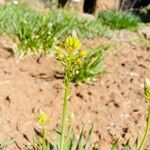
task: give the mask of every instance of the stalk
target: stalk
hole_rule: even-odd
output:
[[[150,127],[150,104],[148,104],[148,117],[146,126],[143,138],[141,143],[138,149],[138,150],[142,150],[148,136],[149,131]]]
[[[43,143],[42,144],[43,150],[45,150],[46,138],[46,129],[44,125],[43,127]]]
[[[73,37],[69,36],[65,41],[61,47],[56,47],[57,54],[56,52],[55,56],[56,54],[56,59],[60,61],[64,67],[65,74],[64,85],[64,101],[63,105],[62,120],[61,133],[60,146],[60,150],[65,150],[65,146],[66,142],[65,138],[66,130],[67,117],[68,103],[71,90],[71,82],[75,74],[74,74],[77,70],[77,69],[82,62],[82,60],[83,56],[80,56],[80,49],[81,45],[79,40],[77,36],[75,34]]]
[[[65,79],[65,86],[64,101],[63,108],[62,121],[61,136],[60,150],[64,150],[65,138],[66,127],[67,115],[68,104],[70,93],[71,87],[70,86],[71,82],[70,81],[67,73],[66,72]]]

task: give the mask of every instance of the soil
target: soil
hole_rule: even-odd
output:
[[[4,4],[6,2],[4,0],[0,0],[0,4]]]
[[[84,41],[87,47],[92,47],[101,44],[108,43],[112,43],[115,45],[115,49],[108,51],[104,61],[104,66],[107,73],[91,82],[79,85],[73,84],[71,97],[70,98],[70,108],[68,113],[74,113],[75,119],[74,129],[76,133],[79,133],[83,124],[86,124],[86,130],[90,128],[92,123],[94,123],[94,130],[92,142],[101,144],[101,150],[109,150],[113,141],[118,138],[120,139],[120,144],[124,144],[129,137],[133,143],[138,135],[142,135],[145,126],[147,109],[147,105],[144,99],[143,87],[144,77],[150,76],[150,46],[144,46],[137,42],[138,34],[125,31],[121,31],[110,38],[103,38],[99,37]],[[63,71],[61,65],[53,58],[42,58],[38,64],[36,56],[30,56],[18,61],[13,55],[12,52],[13,43],[6,37],[0,37],[0,43],[1,46],[0,51],[0,114],[0,139],[8,139],[12,138],[15,139],[15,143],[8,145],[6,150],[12,150],[25,149],[25,145],[31,141],[36,134],[35,129],[40,131],[40,127],[37,121],[37,117],[40,110],[42,110],[47,113],[50,119],[50,123],[47,126],[47,135],[53,143],[55,132],[52,130],[60,128],[63,99],[63,79],[61,75]],[[146,150],[150,150],[150,141],[149,139],[145,148]]]
[[[119,7],[119,0],[106,0],[108,1],[104,0],[97,0],[96,11],[97,12],[104,11],[102,10],[114,9],[118,9]]]
[[[104,0],[96,0],[96,6],[94,7],[95,13],[97,13],[104,10],[113,9],[118,9],[119,5],[119,0],[118,1],[114,0],[106,0],[108,1]],[[77,2],[79,3],[73,1],[72,5],[71,5],[73,9],[74,10],[79,12],[83,12],[84,0],[80,0],[80,2]]]

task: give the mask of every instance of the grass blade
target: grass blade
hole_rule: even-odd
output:
[[[124,146],[124,149],[122,150],[129,150],[130,149],[129,142],[130,144],[130,140],[129,138]]]
[[[111,150],[117,150],[118,148],[118,140],[119,142],[118,138],[112,145],[112,146]]]
[[[138,150],[138,136],[135,141],[133,146],[133,150]]]
[[[84,149],[87,150],[88,150],[91,142],[91,138],[93,131],[93,127],[94,129],[93,124],[91,128],[92,129],[90,129],[86,143],[84,146]]]
[[[83,134],[84,130],[84,126],[83,126],[78,140],[76,150],[81,150],[82,142]]]

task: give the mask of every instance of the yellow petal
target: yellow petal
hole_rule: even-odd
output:
[[[69,38],[68,36],[65,42],[65,45],[68,47],[72,47],[73,45],[73,39],[70,35]]]
[[[78,38],[79,37],[74,37],[74,45],[73,43],[74,49],[75,49],[79,50],[81,46],[81,44]]]
[[[81,50],[79,54],[80,57],[83,57],[87,55],[87,51],[85,50]]]

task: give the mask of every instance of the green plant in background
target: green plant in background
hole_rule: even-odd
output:
[[[17,49],[14,49],[16,54],[21,55],[21,54],[23,55],[27,54],[28,51],[30,51],[30,53],[36,49],[37,45],[39,45],[39,42],[35,41],[35,42],[31,39],[35,39],[37,37],[33,34],[37,32],[37,29],[43,17],[25,5],[24,4],[12,5],[14,4],[10,4],[8,5],[1,6],[2,18],[2,32],[9,36],[16,44],[17,42]],[[36,42],[36,47],[35,45]]]
[[[0,10],[1,14],[0,18],[1,20],[0,24],[1,30],[0,28],[2,34],[3,33],[7,33],[11,34],[14,33],[17,28],[21,28],[22,24],[19,22],[22,22],[24,20],[27,22],[32,23],[30,26],[32,26],[32,24],[33,24],[33,28],[35,24],[31,21],[38,19],[39,13],[38,13],[35,11],[31,9],[26,5],[24,4],[20,4],[20,3],[17,5],[12,4],[0,5]]]
[[[87,82],[88,81],[94,78],[99,75],[104,73],[104,68],[103,70],[102,62],[104,55],[106,51],[107,50],[109,49],[109,45],[103,45],[98,47],[94,50],[91,50],[85,57],[83,63],[80,65],[78,70],[77,71],[76,76],[74,76],[73,81],[79,83]]]
[[[79,17],[78,14],[74,14],[67,11],[61,10],[56,10],[54,11],[52,10],[47,13],[43,13],[43,14],[31,9],[30,7],[23,3],[20,3],[16,5],[12,4],[0,5],[0,34],[4,34],[9,35],[14,42],[16,43],[17,47],[13,49],[15,54],[18,56],[23,56],[29,54],[49,54],[49,53],[52,48],[57,42],[57,40],[62,40],[61,37],[66,37],[66,35],[71,34],[72,30],[75,29],[78,35],[83,38],[97,36],[101,35],[106,35],[108,31],[106,26],[103,26],[101,22],[97,19],[90,20],[83,17]]]
[[[78,35],[83,38],[89,37],[106,35],[108,31],[107,27],[102,25],[101,21],[95,19],[91,20],[87,19],[83,17],[79,17],[78,14],[74,14],[67,11],[61,10],[50,11],[47,13],[42,14],[32,9],[23,3],[19,3],[18,5],[11,4],[3,5],[0,6],[0,34],[4,34],[9,35],[13,41],[17,44],[17,47],[13,49],[15,54],[18,56],[24,56],[28,54],[49,54],[52,48],[57,42],[57,40],[62,40],[61,37],[65,37],[72,32],[73,29],[75,29]]]
[[[111,28],[112,29],[124,29],[133,30],[137,30],[139,26],[140,20],[138,16],[136,16],[130,12],[128,12],[115,10],[113,11],[104,11],[100,13],[99,12],[98,19],[102,21],[103,25],[105,25]]]
[[[0,6],[0,12],[2,12],[0,19],[2,21],[0,24],[1,29],[1,33],[5,33],[10,36],[12,40],[16,43],[17,43],[17,49],[14,49],[14,53],[18,55],[18,56],[22,55],[23,56],[29,54],[44,54],[44,55],[48,54],[56,40],[70,28],[71,24],[72,23],[68,24],[68,22],[72,22],[70,20],[71,17],[66,18],[65,22],[63,22],[63,17],[62,19],[59,12],[55,18],[55,21],[53,22],[54,18],[53,20],[54,15],[47,14],[43,14],[43,15],[35,11],[30,9],[29,7],[24,4],[13,5],[12,4],[8,5]],[[62,20],[60,20],[61,17]]]
[[[150,128],[150,80],[147,78],[146,77],[144,84],[144,89],[145,101],[147,102],[148,106],[148,110],[147,121],[143,137],[140,143],[139,142],[138,138],[136,139],[131,149],[130,143],[130,139],[128,139],[128,140],[124,146],[123,145],[123,150],[131,150],[129,149],[136,150],[143,150],[144,148],[145,143],[147,139]],[[116,140],[112,145],[112,150],[118,150],[118,142],[120,141]]]
[[[88,19],[83,16],[79,16],[79,14],[70,12],[65,10],[57,10],[53,11],[50,11],[48,15],[49,15],[50,21],[54,23],[60,23],[65,26],[65,25],[70,27],[66,30],[65,34],[62,34],[63,37],[71,33],[73,29],[75,30],[79,37],[84,38],[90,38],[96,36],[105,36],[109,31],[107,27],[102,25],[102,24],[99,20],[95,19]],[[60,30],[61,32],[61,29]]]

